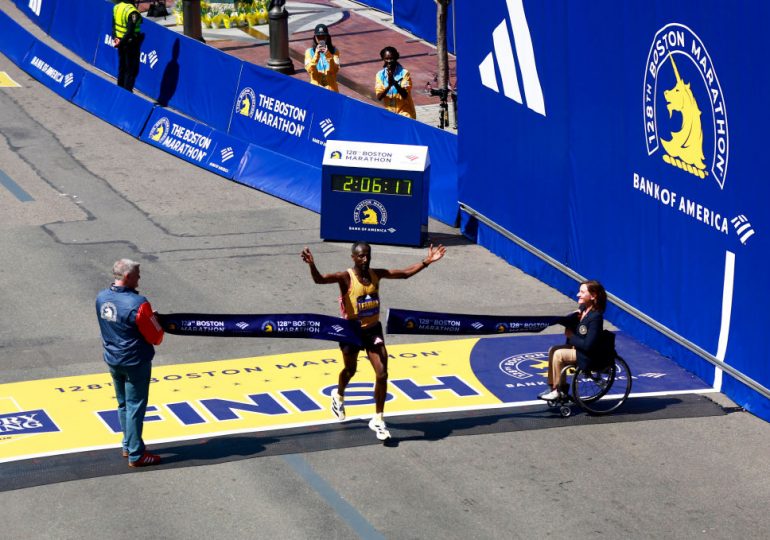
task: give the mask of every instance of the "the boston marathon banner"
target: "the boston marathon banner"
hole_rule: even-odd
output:
[[[191,336],[247,337],[305,338],[327,340],[361,345],[360,324],[356,321],[317,314],[271,314],[265,315],[243,314],[173,313],[158,315],[159,322],[166,332],[171,334]]]
[[[163,108],[155,108],[141,136],[142,140],[201,167],[208,169],[224,177],[232,179],[248,146],[244,142]]]
[[[476,231],[478,240],[517,265],[572,294],[577,285],[552,269],[551,262],[584,277],[599,279],[628,310],[610,309],[609,318],[720,387],[747,409],[770,419],[770,363],[765,360],[767,319],[758,315],[770,302],[767,268],[770,264],[770,185],[762,180],[770,162],[763,129],[770,121],[765,96],[770,85],[770,72],[755,60],[770,53],[766,38],[769,2],[702,0],[653,1],[629,0],[619,5],[615,0],[496,0],[480,11],[468,2],[456,3],[462,87],[460,110],[460,201],[466,208],[468,233]],[[513,240],[526,242],[536,255],[517,247]]]
[[[387,316],[386,330],[388,334],[474,335],[502,334],[507,333],[537,333],[554,324],[561,324],[566,318],[562,316],[514,316],[453,314],[389,308]]]

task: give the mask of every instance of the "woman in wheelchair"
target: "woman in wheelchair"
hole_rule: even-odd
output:
[[[577,294],[578,302],[578,310],[566,317],[563,322],[567,339],[567,344],[550,347],[549,356],[548,383],[551,389],[542,393],[537,397],[547,401],[557,400],[561,394],[567,394],[567,381],[562,379],[562,371],[565,366],[572,365],[588,366],[597,359],[606,356],[601,338],[603,329],[603,314],[606,307],[607,297],[605,289],[598,281],[589,280],[581,283]]]

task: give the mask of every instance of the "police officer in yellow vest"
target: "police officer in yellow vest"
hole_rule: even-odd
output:
[[[140,47],[144,37],[141,31],[142,18],[136,7],[137,0],[116,0],[113,12],[113,44],[118,49],[119,61],[117,85],[132,92],[139,68],[140,62]]]

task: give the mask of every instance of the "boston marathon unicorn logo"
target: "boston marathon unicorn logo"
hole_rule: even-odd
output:
[[[167,118],[163,117],[156,122],[152,127],[150,131],[149,138],[153,141],[160,143],[166,138],[170,130],[170,123]]]
[[[647,59],[643,87],[643,113],[645,137],[648,155],[652,156],[660,150],[664,162],[701,179],[713,178],[723,190],[727,173],[729,153],[729,134],[724,96],[715,67],[705,46],[699,37],[688,27],[677,23],[671,23],[660,29],[654,36]]]
[[[682,118],[681,130],[671,133],[671,140],[661,139],[661,143],[667,154],[662,157],[665,162],[685,170],[703,179],[707,174],[703,151],[703,134],[701,120],[701,113],[692,91],[690,83],[685,83],[680,76],[672,53],[670,58],[674,73],[676,77],[676,85],[672,88],[663,92],[670,118],[675,110],[680,113]]]
[[[253,117],[256,106],[256,95],[253,89],[249,87],[246,87],[240,92],[236,102],[235,112],[240,115],[249,117]]]

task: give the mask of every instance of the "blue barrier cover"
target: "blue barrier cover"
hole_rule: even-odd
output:
[[[16,6],[20,10],[32,21],[36,24],[44,31],[48,33],[56,6],[56,2],[47,0],[15,0]]]
[[[338,94],[244,62],[241,76],[233,105],[229,133],[279,153],[294,157],[310,165],[320,167],[326,136],[339,137],[335,131],[339,125],[339,118],[348,99]]]
[[[431,43],[436,44],[437,40],[437,7],[434,0],[393,0],[393,12],[394,24]],[[455,51],[454,9],[455,1],[451,2],[447,10],[447,49],[450,53]]]
[[[231,179],[237,170],[246,149],[246,143],[163,108],[158,107],[154,110],[141,135],[140,139],[187,161],[210,170],[221,176]]]
[[[77,3],[70,0],[59,0],[56,4],[55,12],[50,25],[49,34],[54,39],[89,63],[93,63],[95,55],[97,44],[101,34],[101,24],[105,2],[101,0],[83,0]],[[90,24],[83,13],[94,13],[97,24]]]
[[[391,13],[393,8],[393,0],[356,0],[360,3],[387,13]]]
[[[250,143],[241,165],[234,178],[238,182],[252,187],[316,212],[320,212],[321,182],[321,167],[312,166],[284,155]]]
[[[469,3],[457,3],[458,21],[468,25],[458,33],[464,61],[458,65],[463,86],[460,108],[460,201],[579,274],[602,281],[611,293],[769,390],[770,364],[764,361],[764,320],[755,316],[757,308],[770,302],[770,286],[763,277],[770,253],[770,216],[764,209],[770,187],[755,178],[769,159],[760,130],[770,119],[761,91],[770,81],[770,73],[757,68],[743,50],[767,51],[763,25],[770,14],[770,5],[759,1],[728,5],[717,0],[668,2],[628,1],[619,12],[611,0],[543,4],[534,1],[510,0],[479,10]],[[725,391],[746,406],[762,411],[756,391],[735,391],[736,382],[726,376]],[[671,347],[666,338],[627,319],[628,329],[659,347]],[[683,366],[703,372],[705,363],[677,346],[670,349]],[[527,272],[542,273],[543,261],[518,257]],[[489,242],[500,250],[501,238]]]
[[[40,42],[35,41],[20,66],[34,78],[67,100],[71,100],[83,77],[85,72],[81,67]]]
[[[106,80],[97,75],[86,72],[77,91],[72,100],[75,104],[135,137],[139,137],[155,105],[146,100],[117,86],[115,82]]]
[[[14,62],[15,64],[20,65],[34,42],[36,41],[33,35],[20,26],[4,12],[0,10],[0,51]]]

